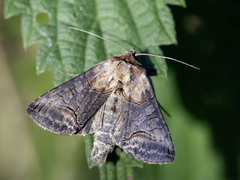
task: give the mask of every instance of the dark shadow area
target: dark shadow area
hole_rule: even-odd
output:
[[[157,70],[155,68],[153,63],[149,57],[150,56],[140,56],[136,57],[138,61],[139,62],[140,62],[142,66],[146,71],[148,75],[149,76],[153,76],[157,75]],[[145,52],[143,53],[147,53],[149,52]]]
[[[171,8],[175,18],[177,35],[178,42],[178,46],[174,46],[162,47],[164,55],[182,60],[202,68],[198,71],[175,63],[168,62],[169,67],[174,68],[178,75],[177,79],[180,90],[181,97],[184,104],[192,113],[208,123],[212,131],[215,145],[219,152],[223,154],[225,167],[225,175],[227,179],[239,179],[238,169],[238,165],[240,141],[240,135],[239,131],[240,123],[238,112],[240,109],[240,84],[239,80],[240,74],[240,47],[239,43],[240,39],[240,2],[236,0],[225,0],[211,1],[207,0],[199,1],[187,1],[187,9],[172,6]]]
[[[114,163],[115,164],[118,162],[119,158],[119,157],[116,152],[116,149],[119,148],[115,146],[113,152],[109,153],[107,157],[107,160],[105,161],[109,162],[109,161]]]

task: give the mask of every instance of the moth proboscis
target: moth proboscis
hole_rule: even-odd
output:
[[[127,153],[132,154],[135,158],[147,163],[158,164],[162,164],[172,162],[175,157],[175,153],[173,143],[167,126],[157,101],[149,78],[145,70],[137,60],[135,50],[131,50],[122,55],[112,57],[96,65],[90,69],[51,90],[38,98],[28,106],[27,112],[39,126],[52,132],[58,134],[71,135],[75,134],[80,135],[94,134],[94,145],[91,154],[91,164],[101,166],[106,160],[108,154],[113,151],[114,147],[117,146]]]

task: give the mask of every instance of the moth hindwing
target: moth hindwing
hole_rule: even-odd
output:
[[[175,159],[175,153],[171,137],[167,126],[155,96],[149,79],[144,68],[139,64],[135,57],[135,51],[132,50],[123,55],[111,57],[110,59],[98,64],[92,68],[72,79],[46,93],[31,103],[27,109],[28,113],[38,125],[54,133],[68,135],[77,134],[81,135],[94,134],[94,145],[91,154],[91,163],[94,165],[102,165],[106,160],[107,155],[112,152],[115,146],[118,146],[128,153],[132,154],[135,158],[143,161],[147,163],[161,164],[171,162]]]

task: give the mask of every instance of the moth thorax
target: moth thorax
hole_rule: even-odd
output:
[[[116,70],[114,72],[114,79],[121,82],[122,84],[126,85],[130,83],[130,72],[129,68],[125,67],[128,65],[124,63],[120,63],[122,64],[119,64],[118,68],[116,68]]]

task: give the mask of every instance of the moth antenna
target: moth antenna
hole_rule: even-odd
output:
[[[80,31],[91,35],[101,39],[110,43],[120,48],[124,51],[126,52],[124,53],[128,52],[128,51],[119,45],[115,43],[114,42],[104,38],[103,37],[93,33],[79,28],[69,27],[67,28],[72,29]]]
[[[182,61],[180,61],[180,60],[168,57],[158,55],[145,53],[137,53],[139,54],[135,54],[135,56],[151,56],[156,57],[163,58],[174,61],[178,63],[183,64],[190,67],[194,69],[200,70],[201,69],[197,67]]]
[[[68,76],[75,77],[79,75],[80,74],[73,74],[64,72],[60,72],[63,74]]]

